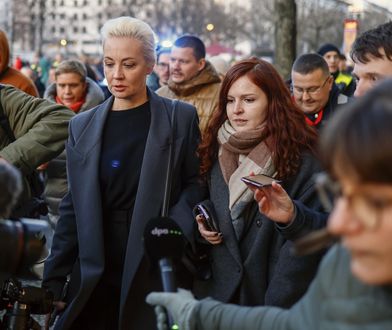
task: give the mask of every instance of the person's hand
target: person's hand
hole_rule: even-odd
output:
[[[222,243],[222,234],[215,231],[208,231],[205,225],[205,219],[203,215],[198,215],[195,217],[197,224],[198,222],[198,229],[202,237],[206,240],[211,244],[216,245]]]
[[[289,224],[293,220],[295,213],[295,207],[293,202],[290,197],[280,184],[274,181],[271,186],[261,187],[263,188],[258,188],[248,185],[248,186],[254,193],[254,198],[258,204],[259,208],[259,211],[272,220],[279,223],[285,224]]]
[[[45,329],[49,329],[54,323],[56,317],[65,309],[66,305],[66,303],[62,301],[54,301],[53,304],[53,312],[48,314],[46,314],[45,321]]]
[[[149,293],[146,298],[146,302],[151,305],[156,306],[155,311],[157,318],[157,326],[158,330],[168,330],[165,310],[166,309],[173,319],[178,328],[182,330],[190,330],[195,328],[195,319],[194,312],[195,308],[199,302],[195,299],[190,291],[178,289],[178,293],[156,292]],[[166,308],[164,309],[157,306],[159,306]]]

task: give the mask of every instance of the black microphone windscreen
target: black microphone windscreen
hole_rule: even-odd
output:
[[[146,225],[144,233],[144,240],[146,252],[152,259],[157,261],[163,258],[181,258],[185,245],[185,239],[181,229],[175,221],[168,217],[158,217],[156,218],[152,218]]]

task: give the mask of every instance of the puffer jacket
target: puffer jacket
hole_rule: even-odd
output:
[[[66,168],[66,155],[64,150],[59,156],[49,162],[45,170],[45,180],[44,199],[48,206],[49,214],[49,218],[53,225],[56,223],[58,218],[59,213],[58,209],[60,202],[68,190]],[[87,92],[84,103],[78,113],[91,109],[104,101],[105,97],[100,87],[91,79],[87,77]],[[54,82],[45,90],[44,97],[53,102],[55,102],[56,94],[56,86]]]
[[[199,118],[199,125],[202,135],[205,131],[212,114],[218,108],[218,102],[220,86],[220,79],[218,74],[212,65],[206,60],[206,66],[200,73],[188,81],[180,84],[176,84],[170,78],[167,86],[162,87],[156,91],[158,95],[173,99],[178,99],[191,104],[196,107]]]
[[[74,113],[62,105],[54,104],[46,100],[33,97],[11,86],[0,84],[0,100],[4,114],[7,118],[16,139],[13,143],[1,127],[0,130],[0,156],[15,166],[25,175],[29,174],[41,164],[47,162],[57,156],[63,151],[68,134],[68,124]],[[24,191],[20,199],[19,204],[20,205],[32,197],[30,188],[25,178],[24,183]]]

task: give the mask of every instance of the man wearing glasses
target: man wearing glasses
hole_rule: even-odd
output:
[[[295,60],[292,69],[292,78],[291,89],[295,102],[304,113],[306,121],[309,125],[313,126],[317,129],[321,127],[336,110],[340,104],[345,104],[348,100],[347,96],[343,95],[334,82],[333,76],[330,75],[328,65],[324,59],[318,54],[309,53],[302,55]]]
[[[171,48],[162,48],[157,51],[157,56],[156,64],[153,71],[147,78],[147,86],[154,91],[155,91],[161,87],[166,86],[168,82],[170,76],[169,67]]]

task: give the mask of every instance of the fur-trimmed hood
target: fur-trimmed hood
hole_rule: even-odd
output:
[[[176,95],[181,96],[187,96],[195,93],[198,89],[202,88],[206,85],[212,84],[221,82],[219,76],[215,69],[210,62],[206,61],[206,65],[204,69],[200,71],[201,72],[188,81],[184,83],[177,84],[173,82],[170,77],[168,82],[168,86]]]

